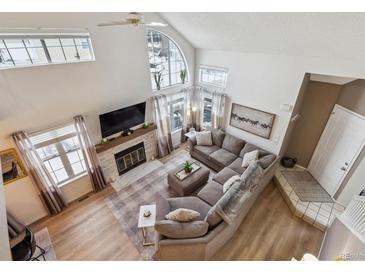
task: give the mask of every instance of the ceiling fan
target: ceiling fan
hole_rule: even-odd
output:
[[[121,21],[114,21],[102,23],[101,23],[96,26],[102,27],[106,26],[129,25],[137,26],[141,25],[157,27],[167,27],[168,25],[164,23],[160,22],[144,22],[143,15],[140,13],[136,12],[132,12],[128,14],[125,20]]]

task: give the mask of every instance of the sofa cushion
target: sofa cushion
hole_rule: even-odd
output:
[[[179,239],[194,238],[203,236],[207,233],[209,226],[208,222],[204,221],[200,221],[184,222],[184,223],[168,220],[163,220],[156,222],[154,227],[156,231],[168,238]]]
[[[212,153],[220,149],[219,147],[215,145],[209,146],[202,146],[196,145],[195,147],[194,145],[194,150],[195,150],[207,156],[208,156]]]
[[[246,170],[246,167],[242,167],[242,163],[243,159],[239,157],[231,163],[228,167],[238,173],[241,174]]]
[[[210,159],[216,163],[217,164],[222,166],[223,167],[227,166],[234,161],[237,157],[236,155],[224,149],[220,149],[216,151],[215,151],[209,155]]]
[[[166,214],[165,218],[168,220],[183,222],[189,222],[194,220],[201,215],[200,214],[200,213],[194,210],[190,209],[183,208],[179,208],[172,211],[167,214]]]
[[[211,207],[211,206],[202,200],[197,197],[196,197],[191,196],[187,197],[167,198],[170,206],[170,211],[172,211],[179,208],[185,208],[194,210],[200,213],[200,216],[195,219],[198,220],[203,220],[206,216]]]
[[[258,164],[264,169],[265,169],[271,165],[271,163],[273,163],[276,158],[277,157],[273,154],[270,154],[262,157],[258,160]]]
[[[245,143],[244,141],[237,138],[231,135],[227,134],[226,133],[222,146],[222,148],[236,155],[238,155],[243,147]]]
[[[216,182],[212,181],[211,181],[202,189],[200,191],[197,195],[197,196],[212,206],[223,196],[223,189],[222,185]]]
[[[215,211],[215,207],[212,207],[207,214],[206,218],[204,220],[209,223],[209,228],[214,228],[216,226],[223,220],[219,214]]]
[[[212,138],[213,142],[213,144],[219,147],[222,147],[223,142],[225,137],[225,133],[220,129],[211,129]]]
[[[246,143],[242,149],[239,154],[239,157],[243,158],[246,153],[251,152],[255,150],[258,150],[259,152],[259,158],[260,158],[269,154],[271,154],[270,153],[262,149],[261,149],[254,145],[249,143]]]
[[[235,175],[242,175],[229,168],[230,167],[225,167],[219,172],[213,176],[213,180],[221,184],[222,185],[230,178]]]
[[[200,145],[209,146],[213,145],[212,139],[212,135],[210,131],[201,131],[203,132],[198,132],[196,133],[196,137],[197,145]]]

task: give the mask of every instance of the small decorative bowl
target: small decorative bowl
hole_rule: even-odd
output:
[[[143,215],[145,217],[150,217],[151,215],[151,211],[148,210],[144,212]]]

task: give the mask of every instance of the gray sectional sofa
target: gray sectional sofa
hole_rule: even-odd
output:
[[[276,156],[221,131],[217,130],[212,130],[212,134],[213,146],[197,146],[195,138],[188,139],[191,156],[218,172],[213,177],[195,196],[164,199],[164,197],[156,202],[156,222],[155,226],[156,234],[156,255],[159,260],[206,260],[210,258],[224,245],[228,242],[235,232],[261,192],[271,180],[274,174],[275,168],[278,161]],[[240,175],[246,170],[241,166],[243,154],[258,149],[259,151],[259,157],[258,164],[263,168],[263,175],[254,190],[251,190],[245,198],[243,205],[232,223],[228,223],[222,219],[220,215],[215,212],[215,204],[225,195],[223,192],[223,184],[234,175]],[[185,208],[192,209],[200,213],[200,217],[192,222],[186,223],[165,220],[165,215],[178,208]]]

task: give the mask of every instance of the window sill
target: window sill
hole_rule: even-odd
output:
[[[184,84],[180,83],[179,83],[169,86],[164,87],[159,90],[155,89],[152,89],[152,92],[156,95],[163,94],[171,92],[179,91],[183,88],[189,87],[192,84],[189,82],[185,82]]]
[[[82,173],[74,177],[69,180],[66,181],[59,184],[58,183],[58,187],[62,188],[63,187],[78,180],[80,180],[80,179],[85,177],[88,176],[88,172],[83,172],[85,173]]]
[[[96,62],[96,60],[94,57],[93,59],[87,60],[74,61],[64,62],[46,63],[33,64],[21,65],[14,65],[7,67],[0,67],[0,70],[4,70],[21,69],[35,67],[54,66],[61,65],[74,64],[81,63]]]

